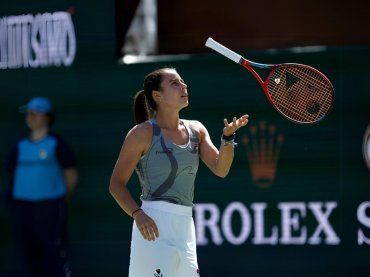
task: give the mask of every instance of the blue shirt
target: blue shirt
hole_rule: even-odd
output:
[[[13,176],[12,181],[13,185],[12,194],[12,198],[17,200],[38,201],[55,199],[66,195],[66,186],[64,178],[64,169],[75,166],[75,160],[71,151],[67,145],[59,136],[53,135],[48,135],[39,141],[32,141],[28,138],[21,139],[13,149],[8,162],[14,165],[9,167],[10,175]]]

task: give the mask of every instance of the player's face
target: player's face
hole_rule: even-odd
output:
[[[176,71],[168,68],[162,78],[162,81],[160,87],[160,98],[159,105],[165,105],[169,107],[177,109],[181,109],[189,105],[188,99],[188,95],[187,86],[184,81]]]
[[[36,130],[46,127],[48,123],[47,118],[47,116],[41,113],[40,113],[33,111],[27,111],[26,116],[26,123],[29,128],[33,131]]]

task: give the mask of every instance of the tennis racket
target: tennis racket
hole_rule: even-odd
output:
[[[208,38],[205,45],[244,67],[257,79],[271,105],[282,115],[286,118],[296,123],[303,124],[313,124],[323,119],[331,110],[334,100],[334,90],[332,85],[328,78],[322,73],[316,69],[306,65],[293,63],[271,64],[263,64],[250,61],[210,38]],[[253,68],[270,69],[267,76],[264,81]]]

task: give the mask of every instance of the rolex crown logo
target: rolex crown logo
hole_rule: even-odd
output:
[[[282,134],[276,131],[276,126],[270,124],[267,126],[266,122],[260,121],[257,127],[255,126],[251,126],[247,135],[243,136],[242,141],[244,146],[245,146],[250,169],[253,181],[257,186],[264,188],[271,186],[275,180],[277,165],[280,153],[280,150],[284,139]]]

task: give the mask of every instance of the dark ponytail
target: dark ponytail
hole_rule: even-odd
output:
[[[136,123],[137,124],[144,122],[154,116],[154,114],[157,109],[157,105],[152,96],[152,91],[155,90],[160,91],[160,85],[162,80],[162,76],[166,73],[165,70],[176,70],[173,68],[163,68],[154,71],[146,76],[144,80],[143,89],[137,93],[134,98],[134,115]]]
[[[144,90],[140,90],[142,91],[137,92],[135,96],[134,97],[134,115],[136,124],[140,124],[140,123],[144,122],[149,119],[149,111],[147,106],[146,99],[145,95]]]

